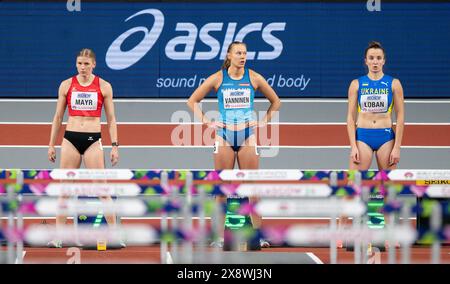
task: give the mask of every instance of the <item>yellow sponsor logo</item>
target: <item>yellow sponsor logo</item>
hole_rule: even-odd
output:
[[[432,185],[436,184],[441,185],[450,185],[450,180],[417,180],[416,183],[416,185]]]

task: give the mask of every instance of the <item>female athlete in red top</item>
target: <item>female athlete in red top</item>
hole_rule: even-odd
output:
[[[96,65],[95,55],[93,51],[89,49],[82,49],[79,53],[76,59],[77,75],[65,80],[60,84],[56,109],[52,124],[48,153],[48,159],[52,162],[56,162],[56,152],[55,147],[57,136],[61,127],[66,107],[67,106],[69,114],[64,136],[61,146],[60,168],[72,169],[79,168],[83,159],[86,168],[93,169],[105,169],[104,153],[101,141],[101,114],[102,106],[104,105],[109,132],[113,146],[110,155],[110,159],[113,166],[117,164],[119,158],[117,136],[117,127],[113,102],[113,93],[111,85],[106,81],[93,74],[93,70]],[[116,218],[114,214],[110,214],[105,218],[111,226],[116,224]],[[59,215],[56,219],[57,226],[64,224],[66,220],[66,216]],[[112,201],[110,196],[101,197],[101,199],[108,202]],[[53,242],[51,246],[61,247],[61,244]]]

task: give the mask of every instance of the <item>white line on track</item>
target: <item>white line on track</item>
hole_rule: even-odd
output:
[[[120,148],[123,149],[149,149],[153,148],[158,149],[163,148],[172,149],[176,148],[183,149],[189,148],[190,149],[211,149],[215,146],[189,146],[167,145],[121,145]],[[282,146],[258,146],[259,149],[269,149],[273,148],[288,149],[350,149],[350,146],[294,146],[284,145]],[[34,149],[32,148],[41,149],[48,148],[48,145],[0,145],[0,149],[3,148],[25,148]],[[412,146],[401,146],[402,149],[450,149],[450,146],[425,146],[416,145]],[[103,146],[103,148],[111,148],[111,146]],[[55,148],[59,148],[62,146],[55,146]]]
[[[26,254],[26,251],[23,251],[22,258],[22,264],[24,259],[24,258]],[[19,264],[19,260],[20,259],[16,258],[15,264]]]
[[[186,103],[188,98],[153,99],[125,99],[115,98],[114,101],[116,103]],[[316,103],[347,103],[347,98],[326,99],[314,98],[315,99],[299,98],[281,98],[281,102]],[[51,102],[56,103],[58,99],[28,99],[25,98],[21,99],[0,99],[0,102],[6,102],[29,103],[42,103]],[[406,99],[404,103],[415,103],[436,104],[441,103],[450,104],[450,100],[446,99]],[[209,102],[216,103],[218,99],[214,98],[204,99],[203,98],[202,102]],[[268,102],[268,99],[257,98],[253,101],[258,102]]]
[[[325,264],[313,253],[309,252],[307,253],[306,254],[317,264]]]
[[[262,217],[262,219],[267,220],[312,220],[310,219],[319,220],[328,220],[331,218],[329,217],[268,217],[264,216],[266,217]],[[160,217],[120,217],[122,221],[123,220],[159,220],[162,218]],[[40,216],[38,217],[23,217],[24,220],[40,220],[46,219],[53,220],[57,217]],[[9,218],[7,217],[0,217],[0,220],[6,220]],[[407,219],[412,220],[416,220],[416,217],[410,217]],[[191,217],[194,219],[199,219],[199,217]],[[69,220],[74,218],[72,217],[67,217]],[[172,219],[172,217],[167,217],[168,219]],[[210,217],[205,217],[206,219],[210,219]],[[400,221],[404,218],[400,217]],[[350,220],[353,217],[349,217]]]
[[[117,125],[202,125],[202,123],[198,122],[117,122]],[[346,125],[346,122],[280,122],[276,123],[272,122],[267,124],[272,125]],[[4,124],[5,125],[13,125],[17,124],[24,125],[51,125],[53,122],[25,122],[15,121],[13,122],[9,121],[0,122],[0,125]],[[446,126],[450,125],[450,122],[406,122],[405,125],[417,125],[434,126],[432,125],[441,126]],[[107,122],[101,122],[102,125],[107,125]],[[62,125],[67,125],[67,122],[63,122]]]
[[[171,255],[170,252],[167,252],[166,256],[167,258],[167,263],[165,264],[173,264],[173,260]]]

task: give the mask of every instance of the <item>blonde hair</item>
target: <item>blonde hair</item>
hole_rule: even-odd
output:
[[[246,48],[246,44],[242,42],[238,41],[234,41],[229,45],[227,50],[227,54],[231,52],[232,48],[236,45],[244,45]],[[223,69],[227,70],[230,66],[231,62],[228,58],[228,56],[227,55],[223,63],[222,68]]]
[[[78,53],[77,58],[80,57],[87,57],[91,58],[95,63],[96,60],[96,56],[94,52],[93,51],[93,50],[86,48],[84,48]]]

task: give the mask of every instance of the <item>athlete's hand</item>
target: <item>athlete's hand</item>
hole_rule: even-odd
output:
[[[350,155],[353,163],[359,164],[360,162],[360,158],[359,151],[357,147],[352,147],[351,149],[351,153]]]
[[[268,123],[264,121],[259,121],[257,126],[260,127],[266,127]]]
[[[216,129],[219,128],[224,128],[225,126],[223,122],[217,121],[210,121],[208,122],[207,123],[207,127]]]
[[[111,162],[112,166],[115,166],[118,162],[119,158],[118,147],[113,146],[111,150],[110,157]]]
[[[49,146],[48,153],[48,159],[49,161],[54,163],[56,160],[56,151],[54,146]]]
[[[262,121],[250,121],[248,124],[248,125],[250,128],[259,127],[264,127],[268,124],[266,122]]]
[[[248,122],[248,127],[251,128],[258,127],[258,121],[254,120]]]
[[[398,147],[394,147],[391,152],[389,159],[389,162],[390,166],[398,164],[400,160],[400,148]]]

